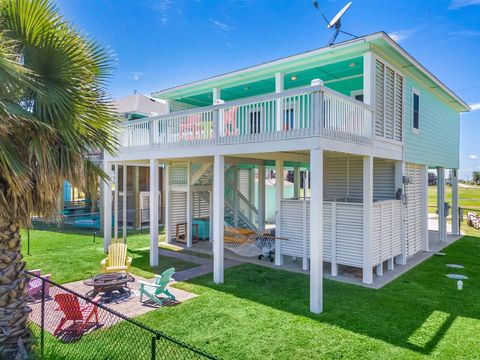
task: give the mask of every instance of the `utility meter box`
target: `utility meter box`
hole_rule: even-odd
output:
[[[445,217],[448,217],[450,212],[451,206],[449,203],[445,202],[444,205],[444,211]]]

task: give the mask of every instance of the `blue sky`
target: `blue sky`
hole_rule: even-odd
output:
[[[151,92],[285,56],[324,46],[331,35],[326,29],[318,11],[314,9],[310,0],[67,0],[57,0],[58,4],[64,14],[81,29],[112,49],[116,55],[116,71],[110,87],[111,95],[117,97],[132,94],[134,89],[147,94]],[[473,170],[480,170],[480,68],[479,64],[480,46],[480,0],[403,0],[399,1],[355,0],[345,17],[343,25],[345,30],[358,35],[384,30],[397,40],[403,47],[476,110],[461,116],[461,177],[468,178]],[[332,17],[348,0],[319,0],[326,17]]]

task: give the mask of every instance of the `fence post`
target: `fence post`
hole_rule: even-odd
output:
[[[30,230],[31,229],[27,228],[27,255],[30,255]]]
[[[156,356],[156,345],[157,337],[158,336],[154,335],[151,340],[151,359],[154,360],[155,360]]]
[[[41,311],[41,327],[40,342],[41,354],[41,358],[44,359],[44,345],[45,319],[45,280],[41,277],[42,283],[42,290]]]
[[[139,209],[140,213],[140,234],[142,234],[143,224],[143,209],[141,208]]]

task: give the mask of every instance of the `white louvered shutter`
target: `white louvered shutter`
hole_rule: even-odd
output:
[[[377,60],[376,61],[376,70],[375,75],[376,73],[375,80],[376,78],[375,85],[376,89],[375,102],[375,135],[383,137],[384,135],[384,100],[383,102],[384,96],[384,71],[385,67],[383,63]]]

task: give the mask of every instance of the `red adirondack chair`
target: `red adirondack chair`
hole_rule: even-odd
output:
[[[200,114],[194,114],[186,116],[187,118],[184,122],[180,124],[179,133],[179,140],[196,140],[200,138],[201,134],[201,121],[202,119]]]
[[[238,133],[237,125],[236,124],[237,106],[234,106],[224,112],[224,124],[225,136],[236,136]]]
[[[27,285],[27,289],[28,299],[33,301],[37,299],[38,297],[42,295],[42,279],[35,277],[31,277]],[[41,273],[41,269],[30,270],[30,272],[42,278],[49,280],[51,276],[50,274],[42,275]],[[49,290],[50,286],[49,282],[45,281],[44,292],[45,290],[45,297],[49,297]]]
[[[95,319],[95,323],[98,327],[99,322],[97,305],[88,304],[81,307],[77,297],[72,294],[63,293],[55,295],[55,300],[59,306],[56,310],[64,312],[64,317],[60,321],[53,334],[56,335],[60,332],[67,321],[73,321],[76,334],[80,335],[88,325],[93,316]]]

